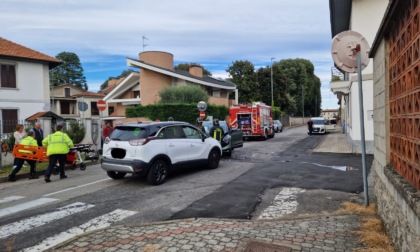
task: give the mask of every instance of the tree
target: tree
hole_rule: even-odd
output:
[[[226,71],[230,74],[231,80],[237,87],[239,94],[239,103],[247,103],[258,100],[260,96],[259,95],[256,79],[255,67],[250,61],[244,60],[246,61],[241,60],[235,61],[230,65]]]
[[[174,67],[175,70],[180,70],[189,71],[189,68],[194,65],[197,66],[199,66],[203,68],[203,75],[212,76],[212,73],[204,68],[204,67],[199,64],[195,63],[181,63]]]
[[[75,86],[84,90],[88,90],[88,86],[86,82],[86,79],[83,72],[83,68],[80,62],[79,58],[75,53],[67,52],[61,52],[55,57],[60,60],[64,63],[50,70],[50,78],[52,86],[56,86],[64,83],[69,84]]]
[[[161,99],[159,103],[198,103],[199,101],[203,101],[208,102],[208,95],[204,89],[196,85],[181,85],[179,86],[175,86],[164,88],[159,94]]]
[[[101,90],[102,90],[108,87],[108,81],[112,79],[118,79],[122,77],[126,77],[131,74],[131,73],[135,71],[131,69],[125,69],[127,70],[123,70],[121,74],[119,76],[115,77],[109,77],[105,82],[101,84],[100,89]]]

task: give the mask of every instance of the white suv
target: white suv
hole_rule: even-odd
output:
[[[168,172],[178,167],[195,166],[206,166],[209,168],[214,169],[218,167],[222,152],[220,143],[216,140],[209,137],[191,124],[180,122],[153,122],[149,123],[127,124],[115,127],[111,137],[104,140],[103,155],[101,162],[101,167],[107,172],[108,176],[114,179],[122,179],[128,173],[136,174],[146,176],[148,182],[154,185],[158,185],[164,183],[167,177]]]

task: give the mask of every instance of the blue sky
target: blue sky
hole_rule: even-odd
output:
[[[76,53],[81,60],[90,91],[98,91],[101,84],[110,76],[116,76],[126,69],[126,58],[138,58],[138,53],[143,51],[142,36],[147,37],[145,50],[167,51],[173,54],[175,63],[197,62],[212,72],[214,77],[229,78],[226,70],[234,60],[249,60],[256,66],[268,66],[272,57],[277,61],[289,58],[304,58],[309,60],[315,65],[315,73],[321,80],[322,108],[338,108],[337,100],[328,87],[331,76],[330,70],[333,64],[330,52],[331,38],[328,1],[300,0],[181,0],[177,1],[169,0],[152,1],[138,0],[98,0],[2,0],[0,11],[0,36],[4,38],[52,56],[64,51]]]

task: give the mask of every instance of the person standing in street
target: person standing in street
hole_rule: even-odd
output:
[[[110,137],[110,136],[112,133],[114,129],[113,128],[109,122],[108,122],[103,129],[103,139],[106,139],[104,138]]]
[[[8,177],[8,181],[15,182],[16,180],[16,174],[19,172],[23,165],[25,161],[30,165],[30,172],[29,179],[36,179],[40,178],[36,175],[36,161],[27,159],[17,158],[16,159],[16,165],[13,169],[11,173]],[[28,136],[23,139],[20,143],[20,145],[34,146],[38,146],[36,139],[34,138],[35,134],[35,132],[31,130],[28,132]],[[28,153],[33,154],[33,151],[20,149],[19,152],[24,153]]]
[[[313,129],[313,123],[311,119],[309,119],[309,121],[307,123],[308,131],[309,133],[307,134],[312,135]]]
[[[203,119],[200,117],[198,117],[196,121],[197,125],[197,126],[201,131],[205,133],[206,132],[204,127],[203,124]]]
[[[219,121],[218,119],[214,119],[213,121],[213,125],[210,130],[209,133],[210,137],[211,137],[215,139],[221,143],[221,142],[223,135],[223,130],[221,126],[219,125]]]
[[[15,142],[14,143],[15,145],[20,143],[27,135],[25,131],[24,130],[24,125],[20,124],[17,124],[16,129],[16,130],[13,135],[14,135]],[[16,165],[17,159],[15,158],[13,162],[13,169],[15,169],[17,164]]]
[[[43,131],[41,127],[41,123],[40,122],[36,122],[33,129],[32,129],[35,133],[35,138],[37,141],[38,146],[42,146],[42,141],[44,138]]]
[[[45,173],[45,182],[51,182],[50,177],[54,170],[56,164],[58,160],[59,166],[60,179],[68,178],[66,177],[64,169],[66,160],[66,156],[69,152],[69,148],[74,148],[73,142],[66,133],[62,133],[63,125],[57,123],[56,128],[56,132],[47,136],[42,142],[42,146],[47,147],[47,155],[49,158],[49,165]]]

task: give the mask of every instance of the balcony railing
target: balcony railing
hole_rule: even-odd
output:
[[[331,81],[347,81],[349,78],[347,73],[344,73],[340,71],[340,70],[335,67],[331,67]]]

